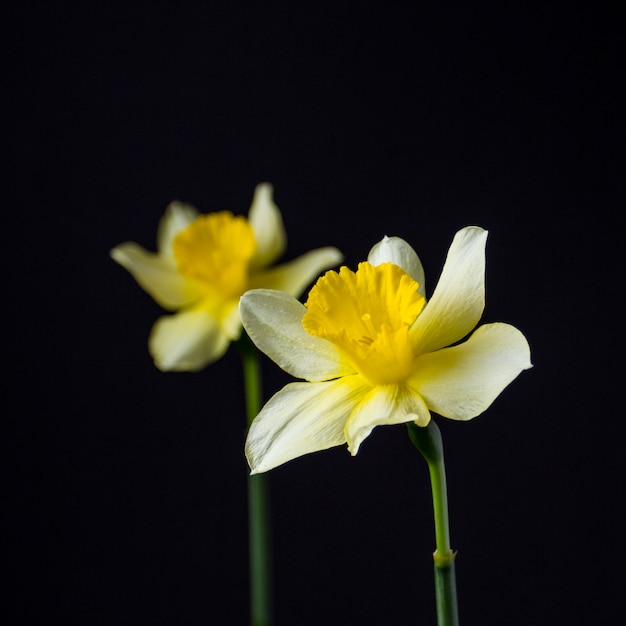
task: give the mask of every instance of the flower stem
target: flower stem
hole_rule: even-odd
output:
[[[271,583],[270,535],[268,509],[268,493],[267,480],[264,474],[249,475],[248,480],[249,553],[250,579],[250,604],[251,626],[270,626],[272,622]],[[238,343],[243,365],[247,421],[248,428],[261,409],[261,370],[259,353],[244,331]]]
[[[440,431],[435,422],[431,420],[427,427],[420,427],[412,423],[408,424],[409,436],[414,445],[424,457],[428,465],[431,482],[433,503],[436,543],[436,550],[433,555],[434,563],[435,587],[437,620],[438,626],[459,626],[456,586],[455,567],[456,552],[451,550],[450,543],[446,478],[442,439]]]

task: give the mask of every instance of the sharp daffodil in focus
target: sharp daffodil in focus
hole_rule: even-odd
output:
[[[256,187],[248,218],[225,211],[201,215],[189,204],[173,201],[168,207],[158,227],[157,253],[148,252],[136,243],[126,242],[111,250],[111,257],[130,272],[139,284],[162,307],[176,313],[161,318],[155,323],[149,338],[149,349],[157,367],[165,371],[196,371],[218,359],[226,352],[230,342],[240,337],[241,323],[238,308],[239,297],[248,289],[265,288],[280,290],[297,297],[320,272],[339,263],[342,257],[337,248],[327,247],[313,250],[290,262],[274,267],[268,267],[283,254],[286,246],[286,236],[281,215],[272,198],[272,187],[266,183]]]
[[[307,381],[290,383],[272,397],[252,423],[246,443],[246,455],[253,473],[263,472],[302,455],[346,443],[352,455],[376,426],[414,421],[419,427],[428,425],[432,411],[450,419],[467,420],[481,414],[521,371],[531,367],[529,346],[522,332],[504,322],[481,325],[462,343],[458,343],[475,328],[484,310],[485,248],[487,232],[479,227],[467,227],[455,234],[439,282],[430,300],[426,302],[422,264],[414,250],[403,239],[386,237],[371,249],[367,262],[360,263],[356,272],[342,266],[339,272],[329,271],[312,287],[305,306],[286,293],[265,289],[247,292],[241,299],[240,310],[244,327],[256,345],[289,374]]]

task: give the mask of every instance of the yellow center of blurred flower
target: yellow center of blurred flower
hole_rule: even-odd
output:
[[[359,264],[356,274],[344,266],[338,272],[330,271],[320,278],[312,289],[305,305],[308,309],[302,320],[305,330],[311,334],[328,340],[336,346],[342,353],[371,384],[376,385],[402,382],[410,375],[413,359],[408,330],[425,304],[425,300],[418,292],[418,284],[399,267],[389,262],[375,266],[366,262]]]
[[[253,229],[247,220],[241,216],[235,216],[231,212],[224,211],[200,216],[173,238],[173,251],[180,273],[199,282],[207,289],[207,294],[222,300],[237,298],[246,290],[248,282],[248,271],[249,261],[255,250],[256,244]]]

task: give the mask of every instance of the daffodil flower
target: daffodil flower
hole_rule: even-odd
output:
[[[282,290],[292,296],[299,296],[305,288],[320,272],[338,264],[343,256],[336,248],[328,247],[313,250],[283,265],[269,267],[286,249],[286,236],[281,215],[272,198],[272,187],[266,183],[256,187],[248,218],[225,211],[200,216],[194,206],[174,201],[167,208],[158,228],[157,253],[147,251],[137,244],[129,242],[116,246],[111,252],[112,258],[130,272],[139,284],[162,307],[176,313],[161,318],[154,324],[149,339],[149,350],[158,368],[165,371],[196,371],[222,357],[231,342],[238,339],[241,333],[241,322],[238,310],[239,297],[247,290],[261,287]]]
[[[468,420],[482,413],[521,371],[531,367],[529,346],[522,332],[504,322],[481,325],[464,343],[458,343],[475,328],[483,312],[486,230],[469,226],[455,234],[438,284],[428,304],[425,297],[423,268],[417,254],[402,238],[386,237],[371,249],[367,262],[360,263],[356,272],[342,266],[338,272],[329,271],[312,287],[305,305],[284,293],[265,289],[247,292],[239,302],[243,325],[255,344],[289,374],[307,381],[290,383],[272,397],[252,423],[246,442],[246,455],[253,474],[263,472],[305,454],[347,443],[352,455],[376,426],[412,422],[424,427],[429,423],[432,411],[454,420]]]

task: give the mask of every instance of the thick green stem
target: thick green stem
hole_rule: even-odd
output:
[[[266,476],[262,474],[248,475],[249,554],[250,576],[250,596],[251,626],[270,626],[272,622],[270,536],[268,508],[268,492]],[[243,365],[247,420],[248,427],[260,410],[262,397],[261,388],[261,371],[259,353],[244,332],[238,343]]]
[[[248,476],[249,535],[251,626],[271,626],[271,567],[269,549],[269,534],[267,508],[267,483],[265,475],[258,474]]]
[[[450,543],[446,478],[442,439],[438,426],[431,420],[427,427],[420,427],[411,422],[408,426],[410,439],[426,460],[429,470],[431,482],[433,503],[436,543],[436,550],[433,555],[434,561],[435,587],[437,619],[438,626],[459,626],[455,570],[455,560],[456,552],[451,550]]]

